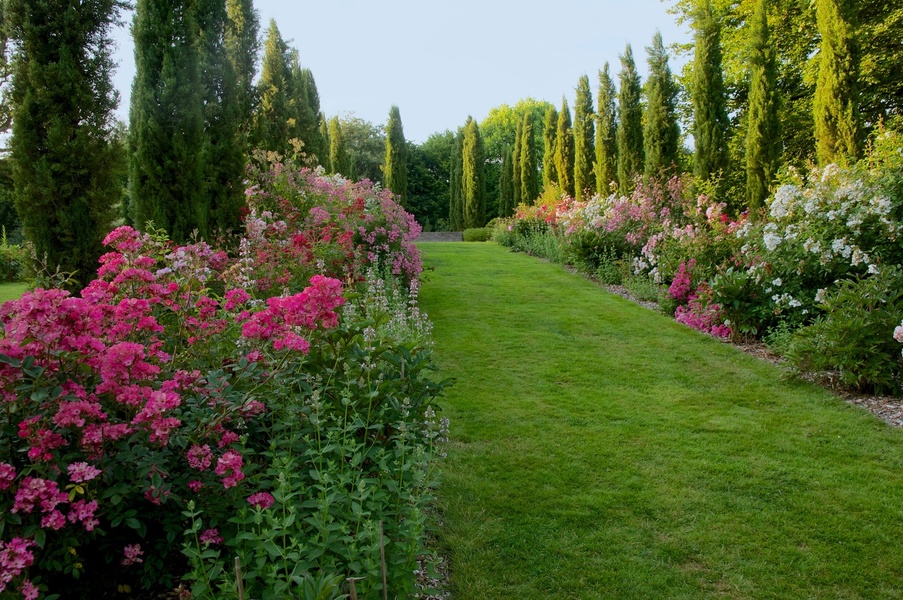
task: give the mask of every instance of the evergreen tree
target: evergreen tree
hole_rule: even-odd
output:
[[[609,65],[607,61],[599,74],[599,89],[597,103],[595,152],[595,176],[597,193],[601,196],[608,196],[611,192],[611,183],[617,180],[617,110],[616,105],[617,93],[609,72]]]
[[[574,143],[574,186],[577,197],[584,197],[587,192],[591,193],[595,188],[593,165],[595,156],[594,143],[595,134],[594,129],[594,112],[591,92],[587,75],[583,75],[580,79],[576,91],[576,96],[573,131]]]
[[[556,170],[559,178],[559,185],[563,192],[573,197],[575,192],[573,176],[575,166],[574,151],[574,140],[570,112],[566,99],[562,98],[562,106],[557,123],[555,157]]]
[[[320,104],[319,93],[312,72],[306,68],[302,68],[296,79],[293,74],[293,80],[298,82],[300,90],[299,97],[306,100],[306,107],[302,114],[302,138],[305,143],[305,148],[308,155],[315,159],[315,164],[323,164],[328,154],[328,145],[324,141],[322,134]]]
[[[46,256],[48,267],[76,273],[77,280],[83,285],[93,278],[102,249],[101,241],[110,228],[113,204],[120,196],[117,166],[120,162],[118,149],[111,144],[112,114],[118,98],[112,84],[111,29],[125,5],[117,0],[92,1],[75,11],[67,0],[7,0],[3,17],[13,45],[11,105],[14,115],[11,144],[12,177],[16,203],[26,238],[33,243],[39,258]]]
[[[522,156],[523,134],[523,120],[519,119],[516,125],[516,129],[514,146],[512,154],[512,190],[513,206],[516,207],[527,202],[523,195],[521,160]]]
[[[331,170],[330,172],[339,174],[349,179],[352,178],[353,170],[352,160],[347,148],[345,141],[342,127],[337,116],[329,120],[328,133],[328,137],[330,142],[329,159]]]
[[[513,152],[510,146],[504,150],[499,187],[499,206],[498,217],[508,217],[512,215],[515,206],[514,202],[513,181],[514,177],[513,168]]]
[[[390,110],[389,118],[386,128],[386,149],[384,169],[384,187],[392,191],[398,198],[402,206],[406,206],[407,190],[407,146],[404,136],[399,108],[393,105]]]
[[[205,190],[201,183],[205,173],[203,161],[205,149],[204,117],[197,35],[198,28],[193,2],[186,0],[138,0],[132,32],[135,46],[136,71],[131,96],[129,139],[130,145],[129,193],[134,223],[142,229],[150,222],[166,231],[175,242],[186,242],[195,229],[206,233],[207,223],[201,220],[206,212]]]
[[[774,179],[778,168],[781,152],[780,122],[777,89],[777,70],[769,32],[767,14],[767,0],[757,0],[754,14],[750,25],[751,41],[749,64],[751,73],[746,141],[747,199],[748,207],[753,215],[769,195],[769,187]]]
[[[691,93],[693,109],[693,134],[695,143],[694,174],[698,180],[705,181],[727,169],[727,137],[729,124],[726,107],[726,96],[722,70],[722,56],[720,40],[720,24],[713,13],[713,9],[710,0],[703,0],[696,13],[693,25],[695,31],[695,49],[693,65]]]
[[[219,231],[236,232],[241,228],[241,209],[244,204],[244,150],[242,93],[233,65],[227,53],[226,34],[228,21],[225,3],[220,0],[196,0],[200,55],[205,141],[203,160],[204,193],[198,205],[199,222]],[[201,233],[208,233],[202,228]]]
[[[649,70],[649,76],[646,86],[646,107],[643,136],[644,148],[645,176],[651,178],[672,170],[676,166],[680,141],[680,131],[677,120],[677,98],[678,90],[668,63],[668,57],[660,32],[656,32],[653,38],[653,45],[647,49]]]
[[[275,21],[271,19],[264,45],[263,65],[260,80],[257,85],[258,106],[254,117],[255,147],[284,154],[290,151],[289,140],[293,132],[291,126],[294,119],[291,100],[291,75],[290,52],[279,31]]]
[[[550,105],[546,112],[543,124],[544,152],[542,160],[542,183],[544,189],[548,189],[553,185],[557,185],[558,181],[558,176],[555,163],[555,148],[558,116],[558,112],[555,107]]]
[[[821,38],[818,61],[819,68],[816,90],[813,102],[817,160],[822,165],[834,162],[844,163],[858,157],[859,118],[857,100],[857,67],[854,44],[854,12],[850,7],[850,0],[817,0],[816,5],[818,27]]]
[[[486,221],[485,177],[484,179],[485,154],[477,123],[472,117],[469,116],[464,128],[463,137],[461,167],[461,197],[463,202],[464,229],[483,227]]]
[[[225,31],[225,47],[236,81],[243,137],[247,138],[250,134],[254,110],[256,103],[256,90],[254,83],[260,47],[259,36],[260,25],[258,13],[253,7],[253,0],[226,0],[227,21]]]
[[[530,113],[525,113],[521,130],[520,159],[519,163],[520,171],[521,199],[525,204],[532,205],[539,196],[539,186],[538,173],[531,115]]]
[[[330,158],[331,140],[329,134],[329,124],[324,114],[321,112],[319,115],[319,137],[321,146],[320,165],[324,168],[325,172],[329,173],[333,172]]]
[[[450,191],[449,224],[450,230],[455,231],[460,231],[464,229],[464,214],[462,184],[462,179],[463,175],[462,168],[463,144],[464,138],[463,129],[459,129],[455,138],[454,149],[452,153],[450,168]]]
[[[643,111],[641,101],[641,80],[636,68],[631,46],[627,44],[625,54],[620,57],[622,68],[619,74],[620,88],[618,96],[618,130],[617,134],[618,176],[619,192],[626,195],[633,191],[636,177],[641,173],[644,166],[643,122]]]

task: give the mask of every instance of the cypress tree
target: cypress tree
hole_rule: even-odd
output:
[[[292,135],[291,124],[294,119],[291,102],[291,75],[290,52],[280,33],[275,21],[271,19],[264,45],[263,65],[260,80],[257,85],[258,106],[254,118],[254,142],[257,148],[286,154],[290,148],[288,141]]]
[[[198,206],[199,223],[224,232],[237,232],[241,226],[241,209],[244,203],[244,174],[243,103],[237,75],[228,54],[226,44],[227,18],[226,5],[220,0],[196,0],[201,69],[201,87],[203,91],[203,105],[205,144],[203,160],[205,193]],[[201,233],[208,233],[202,228]]]
[[[39,258],[46,256],[48,267],[76,273],[77,280],[83,284],[93,278],[102,249],[101,240],[109,230],[112,217],[112,205],[121,197],[117,172],[120,162],[118,149],[112,143],[112,114],[118,100],[111,81],[113,67],[110,31],[124,5],[116,0],[95,1],[74,11],[66,0],[7,0],[4,17],[8,33],[13,42],[11,103],[14,116],[10,146],[15,201],[23,226],[26,239],[33,243]]]
[[[259,36],[260,25],[258,13],[253,7],[253,0],[226,0],[227,21],[225,31],[225,42],[226,52],[234,74],[235,74],[243,136],[247,140],[251,130],[254,109],[256,104],[256,90],[254,84],[260,47]]]
[[[486,190],[484,173],[485,161],[485,153],[477,122],[469,116],[464,128],[462,149],[461,172],[461,196],[463,204],[464,229],[483,227],[486,222]]]
[[[331,173],[336,173],[341,175],[346,178],[352,178],[353,168],[350,155],[345,142],[342,127],[337,116],[329,120],[328,135],[330,143],[329,158],[331,169]]]
[[[512,190],[513,206],[516,207],[527,202],[523,195],[521,160],[522,156],[523,134],[523,121],[519,119],[516,124],[516,129],[514,146],[512,154]]]
[[[384,187],[392,191],[399,199],[402,206],[407,206],[407,173],[408,169],[407,158],[407,145],[404,136],[399,108],[393,105],[390,110],[389,118],[386,128],[386,151],[384,167]]]
[[[293,74],[293,80],[298,83],[300,90],[299,98],[306,104],[301,116],[302,122],[302,133],[306,151],[316,164],[322,164],[328,152],[328,145],[324,145],[324,140],[322,135],[319,93],[312,72],[306,68],[301,68],[296,79]]]
[[[559,185],[563,192],[573,197],[575,192],[573,176],[575,163],[574,156],[574,140],[570,112],[566,99],[563,97],[561,110],[559,114],[556,135],[556,152],[555,157],[556,169],[559,179]]]
[[[548,189],[553,185],[557,185],[558,181],[558,176],[555,163],[555,148],[558,116],[558,112],[554,106],[549,106],[545,115],[543,126],[544,150],[542,161],[542,181],[544,189]]]
[[[449,218],[449,226],[452,231],[460,231],[464,229],[464,221],[462,187],[462,170],[463,138],[464,140],[463,130],[459,129],[456,136],[450,164],[450,195]]]
[[[616,103],[617,93],[609,72],[609,65],[607,61],[602,71],[599,71],[599,89],[597,103],[595,152],[595,176],[597,193],[603,197],[611,194],[611,183],[617,180],[617,112]]]
[[[196,18],[193,3],[188,0],[138,0],[132,29],[135,47],[136,71],[131,97],[129,138],[130,146],[129,190],[134,223],[141,229],[150,221],[167,232],[177,242],[187,241],[195,229],[206,232],[207,224],[201,220],[206,212],[205,189],[201,184],[205,171],[203,160],[205,149],[203,98],[201,92]]]
[[[329,124],[322,111],[319,115],[319,135],[321,147],[320,164],[327,173],[333,173],[330,158],[331,140],[329,134]]]
[[[693,132],[695,144],[694,167],[694,174],[699,181],[705,181],[727,169],[727,144],[728,120],[726,106],[726,96],[722,70],[722,54],[720,40],[720,24],[714,15],[710,0],[703,0],[696,12],[693,26],[695,30],[695,49],[692,76],[691,94],[693,109]]]
[[[818,27],[821,38],[818,61],[819,68],[816,90],[813,102],[813,111],[815,123],[816,153],[818,161],[822,165],[834,162],[844,163],[858,157],[859,117],[857,99],[857,68],[854,43],[854,11],[850,8],[848,0],[817,0],[816,7]]]
[[[676,107],[678,90],[668,63],[668,57],[660,32],[655,32],[652,47],[647,48],[649,71],[649,78],[646,85],[646,109],[643,136],[644,147],[645,177],[650,178],[672,170],[677,163],[680,140],[680,132],[677,120]]]
[[[499,217],[508,217],[513,214],[514,204],[513,179],[514,178],[513,167],[513,152],[511,146],[506,146],[503,156],[499,187]]]
[[[539,196],[539,184],[531,114],[527,111],[524,115],[521,131],[520,158],[519,165],[520,169],[521,201],[531,206]]]
[[[618,174],[619,192],[626,195],[634,191],[635,179],[642,171],[644,164],[643,132],[640,77],[636,69],[631,46],[627,44],[625,54],[620,57],[622,68],[619,74],[620,86],[618,97],[618,130],[617,134]]]
[[[580,79],[577,86],[573,128],[574,136],[574,182],[575,192],[578,197],[584,197],[588,190],[591,194],[595,187],[593,165],[595,156],[594,143],[595,134],[594,129],[594,112],[591,92],[587,75],[583,75]]]
[[[776,174],[781,154],[780,124],[777,91],[777,69],[768,26],[766,0],[757,0],[751,24],[751,44],[749,62],[751,74],[746,141],[747,203],[752,215],[762,205],[769,192],[769,187]]]

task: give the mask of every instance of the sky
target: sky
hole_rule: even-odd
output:
[[[457,129],[470,115],[481,122],[493,107],[530,97],[560,105],[564,94],[572,108],[579,77],[588,75],[595,96],[598,72],[607,61],[616,84],[621,55],[630,42],[640,75],[646,76],[646,51],[656,30],[661,31],[666,46],[691,40],[688,25],[677,26],[675,16],[667,13],[674,0],[346,0],[307,2],[300,0],[255,0],[263,34],[274,18],[283,38],[299,52],[300,63],[312,70],[326,116],[350,114],[383,126],[392,104],[399,107],[406,139],[422,144],[432,133]],[[117,70],[113,81],[121,95],[117,116],[127,123],[130,89],[135,70],[132,44],[128,28],[133,15],[124,14],[127,25],[115,31]],[[677,73],[684,60],[671,57],[671,69]]]

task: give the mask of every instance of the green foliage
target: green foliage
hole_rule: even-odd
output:
[[[203,99],[197,31],[197,18],[191,1],[138,0],[132,32],[135,43],[136,73],[131,96],[129,135],[130,152],[129,189],[131,220],[141,229],[151,222],[166,231],[177,242],[187,241],[196,229],[204,236],[208,230],[208,207],[203,184],[205,143]]]
[[[282,37],[275,20],[271,19],[264,44],[264,54],[261,75],[257,85],[258,104],[254,119],[254,146],[259,149],[277,152],[284,155],[290,152],[289,140],[292,133],[290,126],[294,119],[291,103],[291,78],[290,49]]]
[[[512,205],[516,207],[526,203],[527,201],[523,196],[522,174],[521,161],[522,157],[523,135],[523,121],[519,121],[516,127],[512,156],[512,180]]]
[[[260,48],[259,33],[260,26],[258,12],[254,9],[252,0],[226,0],[227,19],[224,33],[226,53],[236,80],[240,109],[241,131],[246,143],[251,132],[256,96],[254,81]]]
[[[112,142],[112,115],[118,101],[112,85],[111,31],[125,5],[118,0],[98,0],[76,10],[66,1],[9,0],[4,5],[3,25],[10,40],[13,79],[10,97],[15,118],[13,122],[10,161],[15,203],[22,223],[25,238],[33,244],[36,254],[55,267],[76,272],[79,283],[84,284],[91,279],[102,251],[101,241],[111,227],[113,206],[120,200],[119,174],[122,156]]]
[[[558,112],[554,106],[549,106],[546,112],[543,123],[543,130],[544,150],[542,158],[542,185],[545,188],[558,183],[558,176],[554,159],[558,116]]]
[[[352,112],[339,117],[344,143],[348,153],[350,163],[349,176],[356,180],[369,180],[373,182],[382,181],[386,146],[386,139],[383,127],[356,116]]]
[[[322,163],[322,157],[328,153],[328,146],[324,145],[319,126],[320,120],[320,108],[319,95],[312,72],[308,69],[300,66],[297,51],[292,51],[291,71],[290,100],[291,111],[294,116],[294,125],[291,129],[291,139],[300,141],[302,145],[302,150],[306,157],[306,164],[316,165]]]
[[[333,172],[330,159],[330,151],[332,146],[329,134],[329,123],[326,119],[324,114],[321,112],[319,116],[319,128],[321,144],[324,151],[320,161],[321,165],[327,173]]]
[[[596,183],[596,190],[599,195],[607,195],[612,193],[612,183],[617,181],[617,145],[618,141],[617,110],[617,93],[609,72],[609,65],[607,61],[599,74],[599,89],[597,99],[595,154],[594,176]]]
[[[401,206],[407,207],[408,166],[407,149],[407,144],[405,140],[400,114],[398,107],[393,105],[390,110],[388,123],[386,127],[386,146],[384,170],[385,177],[384,182],[384,187],[392,191],[399,199]]]
[[[484,227],[478,228],[465,229],[463,232],[463,241],[468,242],[485,242],[491,240],[492,229],[488,227]]]
[[[8,243],[5,232],[0,240],[0,283],[17,282],[21,281],[26,273],[30,255],[28,249],[24,246]]]
[[[519,159],[517,163],[520,170],[519,180],[521,188],[519,196],[520,203],[533,204],[540,193],[540,187],[538,176],[536,150],[534,145],[533,124],[530,114],[525,114],[521,130]]]
[[[462,144],[461,173],[461,195],[463,210],[463,223],[464,229],[482,227],[486,222],[486,191],[484,173],[485,154],[477,122],[470,117],[464,126]]]
[[[464,228],[464,211],[462,185],[463,132],[460,128],[456,135],[450,161],[450,175],[449,185],[450,189],[449,196],[450,201],[449,208],[449,227],[451,231],[462,231]]]
[[[559,112],[556,134],[555,163],[558,176],[558,186],[567,194],[573,197],[575,192],[573,175],[575,166],[574,145],[574,137],[569,109],[566,98],[562,97],[562,108]]]
[[[584,74],[579,80],[576,92],[573,132],[574,142],[574,185],[576,197],[581,198],[591,196],[595,189],[593,166],[595,156],[594,143],[595,134],[594,129],[594,110],[588,76]]]
[[[509,217],[513,212],[515,207],[514,200],[514,163],[513,152],[511,148],[507,148],[504,152],[499,187],[498,213],[500,217]]]
[[[751,214],[755,215],[768,195],[778,169],[781,149],[780,140],[779,99],[777,95],[777,74],[767,17],[767,0],[757,0],[755,12],[751,25],[750,72],[750,91],[746,137],[746,201]]]
[[[630,293],[633,297],[640,301],[649,302],[657,302],[662,292],[662,286],[657,284],[645,275],[629,275],[623,279],[622,284]]]
[[[338,118],[334,116],[329,122],[328,130],[330,146],[329,152],[330,172],[340,174],[349,179],[353,178],[351,159],[345,141],[343,127]]]
[[[857,86],[858,76],[853,37],[855,25],[849,0],[817,0],[815,4],[821,41],[818,62],[818,78],[813,104],[815,126],[816,156],[821,165],[832,163],[845,164],[859,156],[859,116],[857,100]]]
[[[653,45],[647,49],[649,69],[649,77],[646,83],[646,109],[644,119],[643,141],[644,147],[644,173],[646,178],[664,175],[677,167],[680,142],[680,131],[677,120],[676,106],[678,90],[668,63],[668,57],[660,32],[656,32],[653,38]]]
[[[624,54],[620,57],[622,68],[619,75],[620,87],[618,98],[618,128],[617,135],[618,175],[619,193],[626,195],[634,190],[636,177],[642,172],[644,161],[643,132],[640,76],[637,71],[631,47],[628,43]]]
[[[450,130],[440,133],[434,133],[422,144],[408,143],[408,211],[414,215],[425,230],[436,229],[440,222],[448,222],[449,199],[450,161],[455,142],[454,135]]]
[[[725,90],[722,69],[722,57],[720,41],[720,23],[715,15],[711,0],[703,0],[694,16],[695,42],[692,85],[690,90],[693,106],[693,133],[695,148],[693,173],[699,181],[705,181],[727,170],[728,164],[727,145],[729,123],[727,114]]]
[[[893,337],[894,328],[899,325],[903,308],[903,268],[894,266],[885,268],[877,276],[841,281],[819,307],[823,314],[812,324],[799,330],[794,336],[787,351],[787,358],[798,371],[812,373],[829,372],[835,375],[838,382],[861,391],[881,393],[899,393],[903,384],[903,362],[901,358],[900,345]]]

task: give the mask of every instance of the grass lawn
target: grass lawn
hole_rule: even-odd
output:
[[[435,323],[436,359],[444,375],[458,380],[441,403],[451,422],[451,441],[438,494],[444,521],[438,539],[450,557],[452,595],[455,600],[578,598],[820,598],[903,598],[903,433],[811,385],[781,381],[781,370],[613,295],[557,266],[489,244],[434,243],[421,245],[426,265],[434,267],[421,291],[422,306]]]
[[[28,284],[19,282],[13,283],[0,283],[0,304],[9,300],[19,299],[25,292],[27,290]]]

